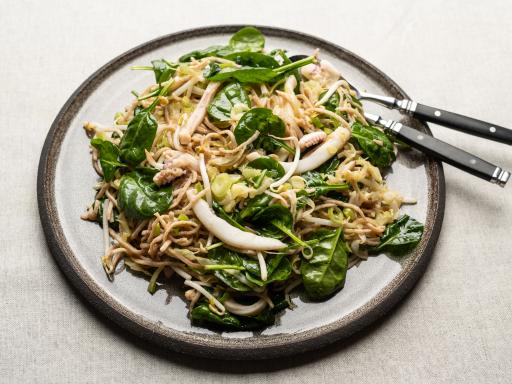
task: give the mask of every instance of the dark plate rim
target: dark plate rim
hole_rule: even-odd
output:
[[[376,296],[363,306],[343,318],[324,326],[296,333],[253,337],[246,339],[234,339],[218,336],[172,330],[130,311],[99,288],[77,261],[65,238],[59,221],[54,193],[54,177],[62,139],[65,135],[70,121],[79,109],[82,102],[105,77],[136,56],[174,41],[218,33],[232,33],[245,25],[219,25],[191,29],[166,35],[142,44],[118,56],[96,71],[79,86],[62,107],[52,124],[41,152],[37,180],[37,198],[40,217],[47,243],[60,268],[68,280],[91,305],[98,312],[138,337],[151,342],[156,345],[179,352],[211,358],[236,359],[265,359],[296,354],[319,348],[351,335],[379,319],[396,305],[411,289],[423,274],[430,260],[442,226],[445,202],[445,185],[442,164],[427,158],[426,165],[429,184],[428,214],[423,239],[401,272]],[[380,70],[357,55],[333,43],[301,32],[274,27],[257,26],[265,35],[300,39],[328,51],[339,57],[350,58],[352,63],[380,77],[397,97],[408,98],[407,94],[392,80]],[[411,122],[419,129],[431,135],[428,125]]]

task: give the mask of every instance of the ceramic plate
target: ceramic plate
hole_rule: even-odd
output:
[[[402,207],[404,212],[425,223],[425,231],[421,242],[413,253],[397,260],[386,256],[372,257],[358,267],[350,269],[344,289],[326,302],[308,302],[299,292],[294,295],[295,310],[286,310],[275,325],[258,332],[232,332],[218,333],[191,325],[179,284],[151,295],[147,293],[147,281],[128,272],[117,275],[114,282],[108,281],[100,262],[102,251],[102,232],[98,225],[80,220],[80,215],[93,199],[92,187],[98,179],[91,165],[87,139],[82,128],[83,121],[90,120],[110,123],[115,113],[132,101],[131,90],[142,89],[154,80],[152,72],[130,71],[131,65],[146,65],[153,59],[162,57],[175,59],[185,52],[224,42],[242,26],[219,26],[195,29],[168,35],[138,46],[111,61],[86,80],[68,100],[53,123],[43,148],[38,172],[38,200],[41,219],[49,246],[63,272],[80,293],[102,314],[139,337],[169,349],[208,357],[242,359],[261,359],[293,354],[320,347],[348,336],[373,322],[393,307],[408,292],[423,273],[430,258],[441,228],[445,198],[442,166],[415,151],[401,152],[387,177],[388,184],[405,196],[417,198],[418,204]],[[348,79],[372,92],[403,98],[408,97],[395,82],[365,60],[334,44],[302,33],[275,28],[259,27],[267,38],[266,49],[285,48],[291,54],[311,53],[315,48],[320,48],[322,57],[331,61]],[[393,112],[372,105],[370,110],[381,112],[387,117],[403,121],[426,133],[431,134],[427,126]]]

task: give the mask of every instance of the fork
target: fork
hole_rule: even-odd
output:
[[[497,185],[504,187],[510,176],[509,172],[482,159],[449,144],[403,124],[392,120],[384,120],[381,116],[365,112],[364,115],[366,120],[382,127],[386,131],[398,139],[408,144],[424,153],[471,174]]]
[[[434,123],[469,134],[492,140],[506,144],[512,145],[512,130],[503,127],[466,116],[421,104],[411,100],[405,99],[400,100],[393,97],[380,95],[364,92],[344,78],[343,78],[355,93],[357,99],[372,101],[391,109],[396,109],[421,120]]]
[[[510,177],[510,173],[501,168],[449,144],[396,121],[384,120],[381,116],[365,112],[364,115],[366,120],[380,126],[387,132],[393,136],[426,154],[436,158],[459,169],[497,185],[504,187]],[[440,124],[466,133],[512,145],[512,131],[496,125],[491,125],[482,121],[423,105],[407,99],[401,100],[391,97],[367,93],[361,91],[347,80],[343,78],[354,91],[358,100],[365,99],[376,102],[387,107],[408,113],[415,117]],[[307,57],[304,55],[290,56],[291,62]]]
[[[374,94],[362,91],[360,88],[349,82],[346,78],[342,77],[348,84],[355,93],[358,100],[367,100],[372,101],[391,109],[396,109],[402,112],[424,121],[428,121],[434,123],[469,134],[492,140],[506,144],[512,145],[512,130],[500,126],[462,115],[421,104],[411,100],[405,99],[401,100],[393,97]],[[291,62],[307,57],[304,55],[295,55],[290,57]]]

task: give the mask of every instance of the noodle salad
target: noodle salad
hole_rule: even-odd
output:
[[[245,27],[233,35],[227,45],[217,45],[185,54],[176,62],[160,59],[131,69],[154,71],[155,82],[139,93],[133,91],[134,101],[121,113],[117,113],[111,126],[88,121],[83,125],[90,140],[93,167],[100,177],[94,201],[81,218],[98,222],[103,228],[104,254],[100,260],[110,279],[125,268],[148,277],[150,294],[173,279],[182,281],[193,324],[224,330],[250,330],[274,324],[277,313],[293,306],[289,293],[300,286],[311,300],[327,299],[343,288],[348,270],[373,254],[386,253],[403,256],[415,248],[423,234],[423,224],[399,212],[403,203],[415,203],[388,188],[382,174],[395,160],[397,144],[380,129],[370,125],[364,119],[361,104],[336,68],[326,60],[320,59],[318,50],[308,57],[293,62],[283,49],[265,50],[265,38],[257,28]]]

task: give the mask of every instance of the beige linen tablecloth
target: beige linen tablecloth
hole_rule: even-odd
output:
[[[417,100],[512,127],[512,3],[508,1],[296,1],[132,1],[0,1],[0,192],[1,196],[0,325],[0,382],[57,383],[83,382],[150,383],[170,382],[189,383],[427,383],[511,383],[512,375],[512,184],[503,190],[446,166],[447,203],[443,229],[433,258],[423,279],[396,310],[369,330],[351,340],[305,357],[254,363],[210,362],[168,353],[159,353],[140,342],[136,342],[93,313],[70,288],[45,245],[36,204],[36,171],[41,147],[53,118],[74,89],[98,67],[129,48],[163,34],[199,26],[227,23],[265,24],[299,30],[333,41],[359,54],[387,73]],[[436,136],[512,170],[512,148],[433,126]]]

